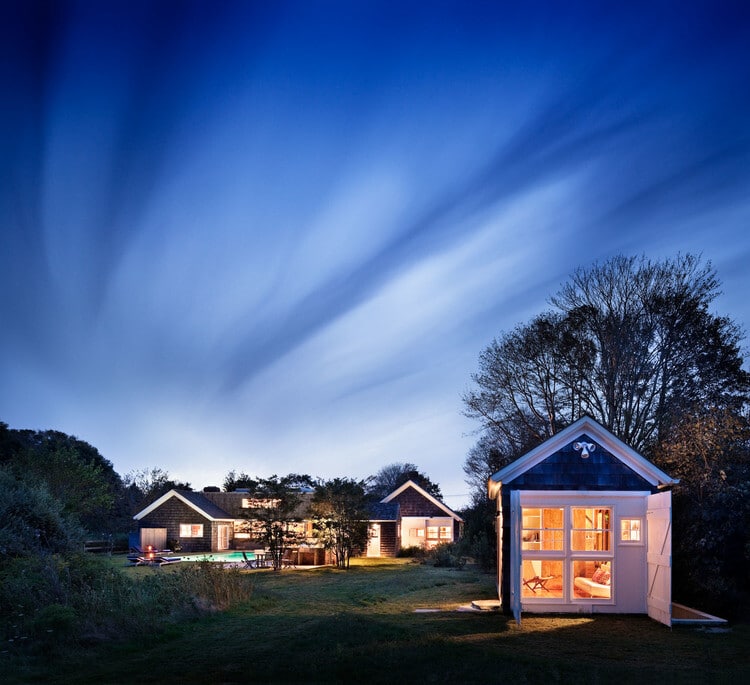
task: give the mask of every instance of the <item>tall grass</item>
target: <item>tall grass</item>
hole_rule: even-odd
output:
[[[114,639],[135,638],[154,634],[168,624],[190,617],[226,609],[233,604],[251,598],[253,585],[251,577],[236,570],[219,568],[209,563],[197,563],[170,570],[153,569],[139,577],[132,577],[113,567],[106,559],[83,554],[66,557],[50,554],[37,557],[6,560],[0,566],[0,609],[2,637],[7,648],[4,653],[65,651],[74,645],[83,646]]]
[[[134,591],[141,591],[164,621],[152,623],[153,631],[136,634],[134,639],[71,645],[68,654],[26,662],[0,663],[0,680],[9,683],[120,683],[137,679],[139,683],[194,685],[241,683],[370,683],[417,682],[483,683],[510,680],[527,683],[713,683],[750,681],[749,624],[734,624],[729,632],[670,630],[644,616],[527,616],[520,627],[510,618],[494,613],[457,611],[472,600],[493,597],[495,577],[481,573],[473,565],[453,569],[407,559],[387,560],[354,559],[350,570],[332,569],[236,572],[176,565],[159,570],[144,568],[109,568],[117,575],[126,575]],[[254,583],[251,597],[238,602],[223,580]],[[226,601],[227,610],[216,611]],[[144,608],[143,600],[132,606]]]

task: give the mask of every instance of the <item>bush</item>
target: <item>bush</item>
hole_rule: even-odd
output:
[[[466,558],[462,553],[460,545],[456,543],[440,543],[429,552],[429,557],[433,562],[435,567],[463,568],[466,563]]]
[[[22,645],[24,650],[46,650],[63,649],[71,643],[88,644],[114,639],[151,635],[172,621],[224,609],[250,598],[252,593],[252,578],[236,569],[222,569],[218,565],[207,563],[189,564],[167,571],[157,569],[144,577],[133,579],[109,565],[106,559],[82,553],[68,557],[53,555],[41,555],[35,559],[19,558],[0,563],[0,635],[16,649]]]
[[[400,558],[410,558],[423,559],[426,553],[424,548],[417,546],[409,546],[398,549],[396,556]]]

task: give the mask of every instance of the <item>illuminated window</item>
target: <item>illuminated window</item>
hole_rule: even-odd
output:
[[[203,524],[180,524],[180,537],[186,538],[190,538],[203,537]]]
[[[563,561],[554,559],[524,559],[522,563],[522,597],[535,599],[540,598],[563,598]]]
[[[606,505],[578,506],[567,505],[558,507],[521,507],[520,515],[521,551],[520,567],[521,595],[523,602],[537,603],[575,601],[589,603],[611,603],[614,596],[612,571],[614,552],[613,534],[621,530],[620,523],[613,531],[614,508]],[[636,527],[640,533],[641,519]]]
[[[452,530],[450,526],[439,526],[439,538],[442,540],[452,540]]]
[[[564,520],[562,508],[522,508],[522,550],[563,550]]]
[[[572,514],[571,547],[572,551],[610,551],[610,508],[581,508],[573,507]]]
[[[579,560],[573,561],[573,596],[577,599],[610,599],[612,588],[612,564],[610,560],[600,559],[598,560]]]
[[[410,528],[409,531],[409,536],[412,537],[424,537],[425,533],[425,530],[421,528]]]
[[[620,523],[620,540],[623,542],[641,542],[641,519],[637,518],[635,519],[622,519]]]
[[[430,539],[434,540],[438,539],[439,531],[439,527],[435,526],[428,526],[427,529],[427,538]]]

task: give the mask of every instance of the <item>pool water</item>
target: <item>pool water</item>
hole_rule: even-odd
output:
[[[243,553],[240,551],[232,551],[228,552],[200,553],[180,555],[182,554],[174,554],[174,556],[179,556],[182,561],[189,562],[193,561],[226,562],[244,562]],[[249,560],[255,559],[252,551],[246,551],[245,554]]]

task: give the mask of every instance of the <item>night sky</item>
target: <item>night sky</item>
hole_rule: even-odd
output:
[[[293,472],[362,478],[395,461],[413,462],[441,486],[449,506],[467,503],[462,464],[476,437],[460,402],[481,351],[492,339],[548,307],[548,299],[576,268],[619,254],[661,258],[692,251],[711,261],[724,285],[715,310],[750,329],[750,3],[336,2],[3,2],[0,13],[0,419],[14,428],[57,429],[94,444],[120,474],[157,466],[197,488],[220,484],[231,468],[260,476]]]

